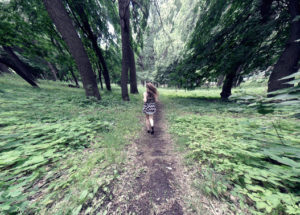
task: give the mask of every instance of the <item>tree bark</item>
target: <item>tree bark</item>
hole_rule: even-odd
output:
[[[130,44],[129,43],[129,47],[130,63],[130,93],[133,94],[138,94],[137,82],[136,73],[136,67],[135,62],[134,53]]]
[[[130,32],[129,19],[130,15],[129,10],[129,6],[130,0],[120,0],[118,1],[119,5],[119,9],[120,23],[121,28],[122,48],[122,66],[121,83],[122,97],[124,101],[129,101],[128,89],[127,85],[128,81],[128,71],[130,63],[130,56],[129,52],[130,44]]]
[[[5,64],[1,63],[0,64],[0,73],[10,73],[9,69],[8,68]]]
[[[296,40],[300,40],[300,20],[294,21],[297,16],[300,16],[300,4],[298,0],[289,0],[289,9],[291,17],[290,35],[288,41],[284,50],[278,61],[275,65],[273,70],[269,78],[268,85],[268,92],[272,92],[280,89],[287,88],[294,85],[289,84],[285,84],[293,79],[278,80],[296,72],[297,70],[297,65],[300,58],[300,42]]]
[[[38,87],[38,86],[35,82],[35,81],[30,78],[23,72],[23,68],[20,68],[20,65],[16,64],[17,63],[13,60],[7,57],[0,57],[0,63],[1,63],[11,68],[21,77],[32,86],[34,87]]]
[[[3,48],[5,51],[8,57],[9,58],[14,62],[15,66],[17,66],[20,71],[30,79],[34,81],[35,79],[35,78],[30,72],[31,68],[33,70],[31,67],[32,66],[27,65],[22,61],[20,59],[13,51],[11,47],[7,46],[3,46]]]
[[[241,69],[241,65],[239,65],[238,68],[233,69],[230,73],[226,74],[222,89],[222,92],[220,93],[221,97],[221,99],[225,101],[228,100],[229,96],[231,95],[231,91],[233,84],[234,78],[236,77],[236,73]]]
[[[101,50],[98,45],[97,40],[97,38],[93,32],[90,25],[88,21],[88,18],[84,10],[80,5],[79,3],[75,3],[75,7],[77,14],[78,14],[83,25],[82,27],[84,31],[87,35],[92,44],[92,46],[98,57],[99,61],[101,64],[103,68],[103,71],[102,71],[107,90],[111,91],[110,79],[108,70],[106,62],[104,58]]]
[[[79,73],[80,73],[83,85],[87,97],[94,97],[100,100],[101,98],[98,88],[96,80],[96,76],[93,71],[85,49],[72,23],[72,21],[64,7],[62,0],[43,0],[44,4],[49,15],[55,25],[57,29],[61,34],[68,47],[68,48],[76,63],[78,68]]]

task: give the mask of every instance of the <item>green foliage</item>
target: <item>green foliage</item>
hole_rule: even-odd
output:
[[[215,82],[220,75],[225,75],[242,66],[242,75],[252,74],[256,70],[263,70],[275,63],[281,51],[286,40],[288,33],[288,9],[287,5],[283,5],[279,2],[274,3],[270,9],[270,18],[263,22],[261,14],[261,1],[253,0],[221,1],[214,0],[210,1],[193,1],[194,5],[184,0],[182,8],[186,3],[191,10],[183,12],[189,15],[188,17],[182,16],[180,17],[182,25],[171,25],[184,31],[175,35],[189,35],[181,41],[174,37],[171,37],[176,44],[183,43],[172,50],[173,42],[167,42],[159,37],[160,43],[157,49],[161,50],[158,55],[160,64],[157,67],[157,81],[175,86],[192,89],[206,82]],[[193,26],[193,22],[190,22],[189,17],[193,17],[196,24],[191,33],[185,26]],[[173,24],[174,20],[171,19],[164,22]],[[171,35],[177,31],[172,27]],[[176,16],[176,22],[179,15],[182,11],[180,10]],[[166,49],[161,49],[164,47],[169,47]]]
[[[164,70],[177,59],[182,58],[182,53],[186,42],[193,30],[199,14],[198,7],[201,1],[187,0],[171,0],[169,1],[153,1],[150,8],[150,13],[147,26],[147,30],[144,34],[144,48],[140,54],[138,71],[139,79],[144,80],[153,81],[161,83],[169,83],[169,74],[161,72]]]
[[[23,81],[13,75],[1,76],[0,83],[1,87],[0,96],[0,185],[0,214],[14,214],[18,213],[25,214],[33,213],[42,214],[52,214],[56,213],[65,214],[72,213],[77,214],[81,211],[88,210],[88,206],[92,206],[91,211],[95,210],[112,197],[109,187],[113,179],[118,176],[118,164],[123,160],[121,152],[124,145],[129,142],[128,137],[135,135],[139,124],[137,115],[141,112],[138,104],[139,96],[133,96],[130,103],[121,101],[119,94],[120,88],[113,88],[113,92],[104,94],[101,102],[85,99],[83,89],[68,88],[66,83],[60,83],[49,81],[40,81],[40,89],[34,89],[30,87]]]
[[[300,140],[300,129],[298,120],[290,117],[283,117],[287,113],[274,110],[273,115],[261,115],[256,113],[256,109],[243,104],[220,102],[217,90],[198,90],[189,92],[169,90],[160,91],[163,100],[167,105],[168,118],[170,122],[172,133],[184,140],[185,146],[189,149],[186,156],[201,164],[200,179],[206,183],[195,183],[203,192],[219,198],[223,198],[230,202],[229,196],[237,196],[241,202],[240,207],[254,214],[299,214],[300,210],[300,179]],[[255,89],[248,88],[244,89],[248,95],[263,95]]]
[[[255,107],[259,113],[264,115],[272,113],[275,111],[281,112],[288,116],[295,117],[299,119],[300,117],[299,104],[300,106],[300,85],[299,87],[300,79],[300,70],[293,74],[286,77],[282,78],[282,80],[290,80],[286,83],[292,85],[291,87],[283,89],[268,93],[269,97],[258,95],[252,95],[250,96],[241,91],[235,95],[230,97],[230,99],[239,103],[249,104],[249,107]]]

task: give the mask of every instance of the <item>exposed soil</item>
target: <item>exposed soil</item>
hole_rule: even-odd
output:
[[[181,157],[176,151],[167,129],[166,121],[163,115],[163,108],[161,104],[158,104],[156,113],[154,117],[155,129],[154,135],[148,134],[145,127],[141,130],[142,133],[140,138],[136,140],[134,144],[130,145],[128,149],[128,159],[119,180],[114,186],[113,199],[107,206],[105,210],[108,214],[127,214],[150,215],[170,215],[193,214],[199,214],[201,209],[201,214],[223,214],[221,209],[221,213],[214,211],[214,209],[206,205],[212,205],[211,201],[197,196],[197,201],[194,200],[196,195],[191,186],[191,178],[190,171],[183,166]]]

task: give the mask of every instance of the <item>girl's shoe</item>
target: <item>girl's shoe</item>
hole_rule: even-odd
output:
[[[147,130],[148,133],[150,133],[150,130]]]

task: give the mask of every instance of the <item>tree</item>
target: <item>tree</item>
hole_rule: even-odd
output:
[[[231,90],[234,84],[234,79],[236,78],[237,74],[239,74],[241,70],[242,66],[241,65],[235,70],[231,70],[233,71],[227,74],[223,83],[222,92],[220,93],[221,97],[221,99],[226,101],[229,97],[231,94]]]
[[[4,51],[5,49],[6,55],[4,56],[0,56],[0,63],[1,63],[11,68],[20,76],[31,85],[34,87],[38,87],[38,86],[35,82],[35,78],[31,73],[30,71],[36,70],[20,60],[20,59],[14,52],[11,47],[7,46],[3,46]]]
[[[0,64],[0,73],[10,73],[9,69],[5,64],[1,63]]]
[[[56,81],[57,79],[57,70],[55,66],[56,65],[51,64],[53,63],[47,62],[47,64],[50,70],[53,75],[53,80]]]
[[[98,88],[96,80],[96,76],[92,70],[92,67],[87,54],[81,41],[72,23],[71,19],[67,13],[61,0],[43,0],[46,9],[50,17],[66,43],[70,52],[74,59],[76,63],[81,76],[86,95],[88,97],[92,96],[100,100],[101,98]]]
[[[129,11],[130,0],[120,0],[118,1],[119,5],[119,13],[121,30],[122,44],[122,70],[121,79],[122,97],[125,101],[129,100],[127,85],[128,79],[128,71],[130,68],[130,92],[133,93],[138,93],[136,75],[136,71],[135,64],[134,55],[130,40],[131,40],[131,36],[130,23],[129,19],[130,17],[130,9]]]
[[[130,62],[130,58],[128,49],[130,48],[130,40],[129,17],[130,15],[129,10],[129,6],[130,0],[118,0],[119,8],[120,24],[121,28],[122,46],[122,64],[121,83],[122,97],[124,101],[129,101],[128,88],[127,89],[128,77],[128,71]]]
[[[32,86],[34,87],[38,87],[39,86],[22,71],[24,71],[22,67],[21,68],[18,64],[17,65],[15,61],[7,57],[0,56],[0,63],[1,63],[11,68],[21,77]]]
[[[289,9],[291,22],[290,29],[290,33],[288,41],[282,54],[275,65],[273,70],[269,78],[268,85],[268,92],[270,92],[289,87],[294,86],[286,83],[294,79],[289,79],[279,80],[282,78],[290,75],[296,72],[298,68],[298,63],[300,59],[300,41],[299,43],[300,37],[300,4],[298,0],[289,0]]]
[[[98,45],[96,36],[92,30],[92,29],[89,23],[88,17],[84,10],[83,5],[75,1],[74,2],[74,7],[76,12],[80,18],[80,20],[82,24],[78,23],[84,32],[87,36],[90,41],[95,52],[101,65],[102,65],[103,69],[102,73],[103,75],[107,90],[111,91],[110,79],[108,70],[106,62],[103,56],[103,55],[102,51]]]

